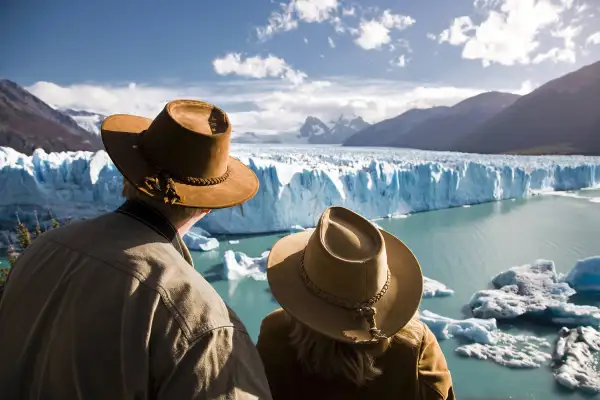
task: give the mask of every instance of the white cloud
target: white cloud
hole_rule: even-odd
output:
[[[597,32],[589,36],[586,40],[586,44],[589,45],[596,45],[600,44],[600,31]]]
[[[460,87],[441,85],[427,85],[391,80],[337,78],[326,81],[306,82],[296,86],[291,86],[280,80],[272,79],[251,81],[239,80],[216,83],[187,84],[174,87],[155,87],[141,84],[116,86],[86,85],[61,86],[46,82],[39,82],[26,88],[44,101],[55,106],[89,110],[107,115],[115,113],[127,113],[154,118],[168,101],[179,98],[193,98],[205,100],[221,107],[227,111],[236,132],[251,131],[259,133],[276,133],[298,129],[303,120],[310,114],[328,121],[341,113],[354,112],[369,121],[374,122],[400,114],[410,108],[440,105],[451,105],[466,98],[488,90],[508,90],[504,88]],[[512,91],[522,90],[522,86]]]
[[[283,32],[292,30],[297,28],[299,21],[310,23],[319,23],[336,18],[337,9],[339,5],[337,0],[290,0],[288,4],[280,4],[281,12],[272,12],[268,19],[267,25],[256,29],[259,40],[266,40],[278,32]]]
[[[437,40],[437,36],[435,34],[431,33],[427,33],[426,37],[431,40],[435,41]]]
[[[527,64],[549,60],[567,62],[574,62],[576,57],[573,39],[581,32],[573,19],[570,25],[565,25],[566,15],[574,6],[574,0],[475,0],[475,6],[486,14],[485,19],[477,26],[469,16],[456,17],[449,28],[441,32],[439,39],[440,43],[446,42],[455,46],[463,46],[462,57],[466,59],[481,60],[484,66],[496,63],[509,66],[517,64]],[[563,39],[563,47],[554,47],[544,52],[540,51],[542,36],[548,32],[555,38]],[[581,6],[575,10],[577,14]]]
[[[328,37],[328,43],[331,48],[335,48],[336,46],[334,40],[330,37]]]
[[[342,10],[342,14],[345,16],[354,16],[355,14],[355,9],[356,8],[352,7],[349,9],[344,9]]]
[[[304,72],[292,69],[283,59],[270,55],[264,58],[257,56],[244,58],[238,53],[229,53],[223,57],[213,60],[213,66],[217,74],[222,75],[236,75],[261,79],[263,78],[276,77],[286,80],[294,84],[300,84],[307,76]]]
[[[538,64],[547,60],[550,60],[556,63],[560,62],[571,63],[576,63],[576,47],[575,38],[581,34],[582,30],[581,26],[576,27],[574,26],[568,26],[562,29],[553,30],[551,33],[551,37],[562,39],[563,41],[563,47],[554,47],[544,53],[540,53],[532,60],[533,64]]]
[[[401,55],[397,57],[396,57],[391,60],[390,61],[390,65],[394,67],[398,67],[401,68],[405,67],[408,64],[409,60],[404,56],[406,55]]]
[[[303,38],[305,44],[309,43],[308,42],[308,40],[305,36],[304,39]]]
[[[411,17],[392,13],[388,10],[385,10],[378,19],[365,20],[361,20],[359,28],[353,31],[354,35],[359,36],[355,39],[355,43],[366,50],[373,50],[380,49],[384,44],[389,44],[391,40],[390,33],[392,29],[403,30],[414,24],[415,20]]]
[[[298,22],[294,20],[292,15],[294,2],[287,4],[281,4],[282,12],[273,12],[268,19],[267,26],[256,28],[256,32],[260,40],[266,40],[276,33],[282,31],[289,31],[297,28]]]

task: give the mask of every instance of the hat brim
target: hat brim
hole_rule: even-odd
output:
[[[348,342],[369,342],[372,338],[364,323],[353,311],[333,305],[313,294],[303,283],[300,273],[302,253],[313,232],[300,232],[282,238],[272,247],[267,264],[267,277],[273,296],[288,313],[311,329],[336,340]],[[409,248],[400,239],[380,229],[385,242],[390,274],[390,282],[388,290],[374,306],[377,310],[376,317],[377,326],[386,337],[390,337],[399,331],[414,317],[421,301],[423,290],[423,278],[420,266],[416,258]]]
[[[143,181],[154,174],[155,170],[143,157],[138,146],[139,142],[139,134],[148,128],[153,120],[135,115],[118,114],[110,116],[104,120],[101,129],[101,135],[106,151],[121,174],[139,190],[151,197],[157,197],[157,195],[145,189]],[[176,205],[208,209],[215,209],[231,207],[245,202],[253,197],[259,189],[259,181],[254,172],[247,166],[237,159],[230,157],[228,165],[229,169],[229,176],[224,182],[209,186],[197,186],[189,185],[175,181],[175,189],[183,200]]]

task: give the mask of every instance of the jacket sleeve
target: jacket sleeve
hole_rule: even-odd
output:
[[[159,388],[157,400],[185,399],[262,400],[271,400],[271,396],[263,367],[255,347],[247,333],[232,327],[223,327],[212,330],[186,348],[181,355],[177,357],[177,361],[163,382],[158,383]]]
[[[421,400],[455,400],[454,390],[453,389],[451,376],[443,353],[439,345],[435,336],[427,326],[425,326],[425,333],[420,353],[418,366],[419,384],[421,396]]]

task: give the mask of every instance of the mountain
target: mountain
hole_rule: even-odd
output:
[[[0,80],[0,146],[6,146],[25,154],[31,155],[36,148],[42,148],[47,152],[84,150],[95,151],[103,148],[100,138],[82,128],[70,117],[54,109],[12,81],[6,80]]]
[[[100,135],[100,128],[103,121],[107,116],[100,114],[84,110],[77,110],[66,108],[64,109],[60,109],[59,111],[69,116],[76,121],[78,125],[84,129],[97,135]]]
[[[308,116],[298,131],[283,132],[278,134],[259,134],[252,132],[232,133],[232,143],[262,143],[267,144],[271,143],[294,144],[341,144],[349,137],[358,131],[370,125],[359,116],[343,114],[326,124],[318,118],[312,116]]]
[[[413,127],[430,118],[437,116],[444,115],[450,107],[442,106],[425,109],[411,109],[393,118],[387,119],[369,126],[355,133],[342,143],[345,146],[388,146],[399,137],[410,131]]]
[[[449,149],[459,140],[470,134],[481,124],[511,105],[521,97],[515,94],[498,92],[487,92],[468,98],[445,110],[444,114],[429,118],[415,126],[406,133],[388,144],[393,147],[415,148],[415,149],[444,151]]]
[[[451,149],[457,151],[480,153],[556,154],[569,154],[600,155],[600,62],[596,62],[545,84],[517,101],[484,123],[469,135],[458,141]]]

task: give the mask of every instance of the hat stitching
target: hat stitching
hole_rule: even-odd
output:
[[[374,296],[363,302],[352,302],[339,297],[325,291],[320,288],[311,280],[306,271],[304,261],[305,251],[303,250],[301,254],[300,263],[300,275],[305,286],[316,296],[329,303],[336,306],[354,311],[358,317],[364,318],[369,325],[369,332],[371,335],[371,341],[376,341],[388,338],[385,335],[381,334],[381,330],[377,328],[375,317],[377,310],[373,305],[379,301],[387,291],[389,287],[391,274],[388,267],[386,281],[382,288]],[[352,338],[356,341],[358,339]],[[349,337],[344,333],[345,336]]]

